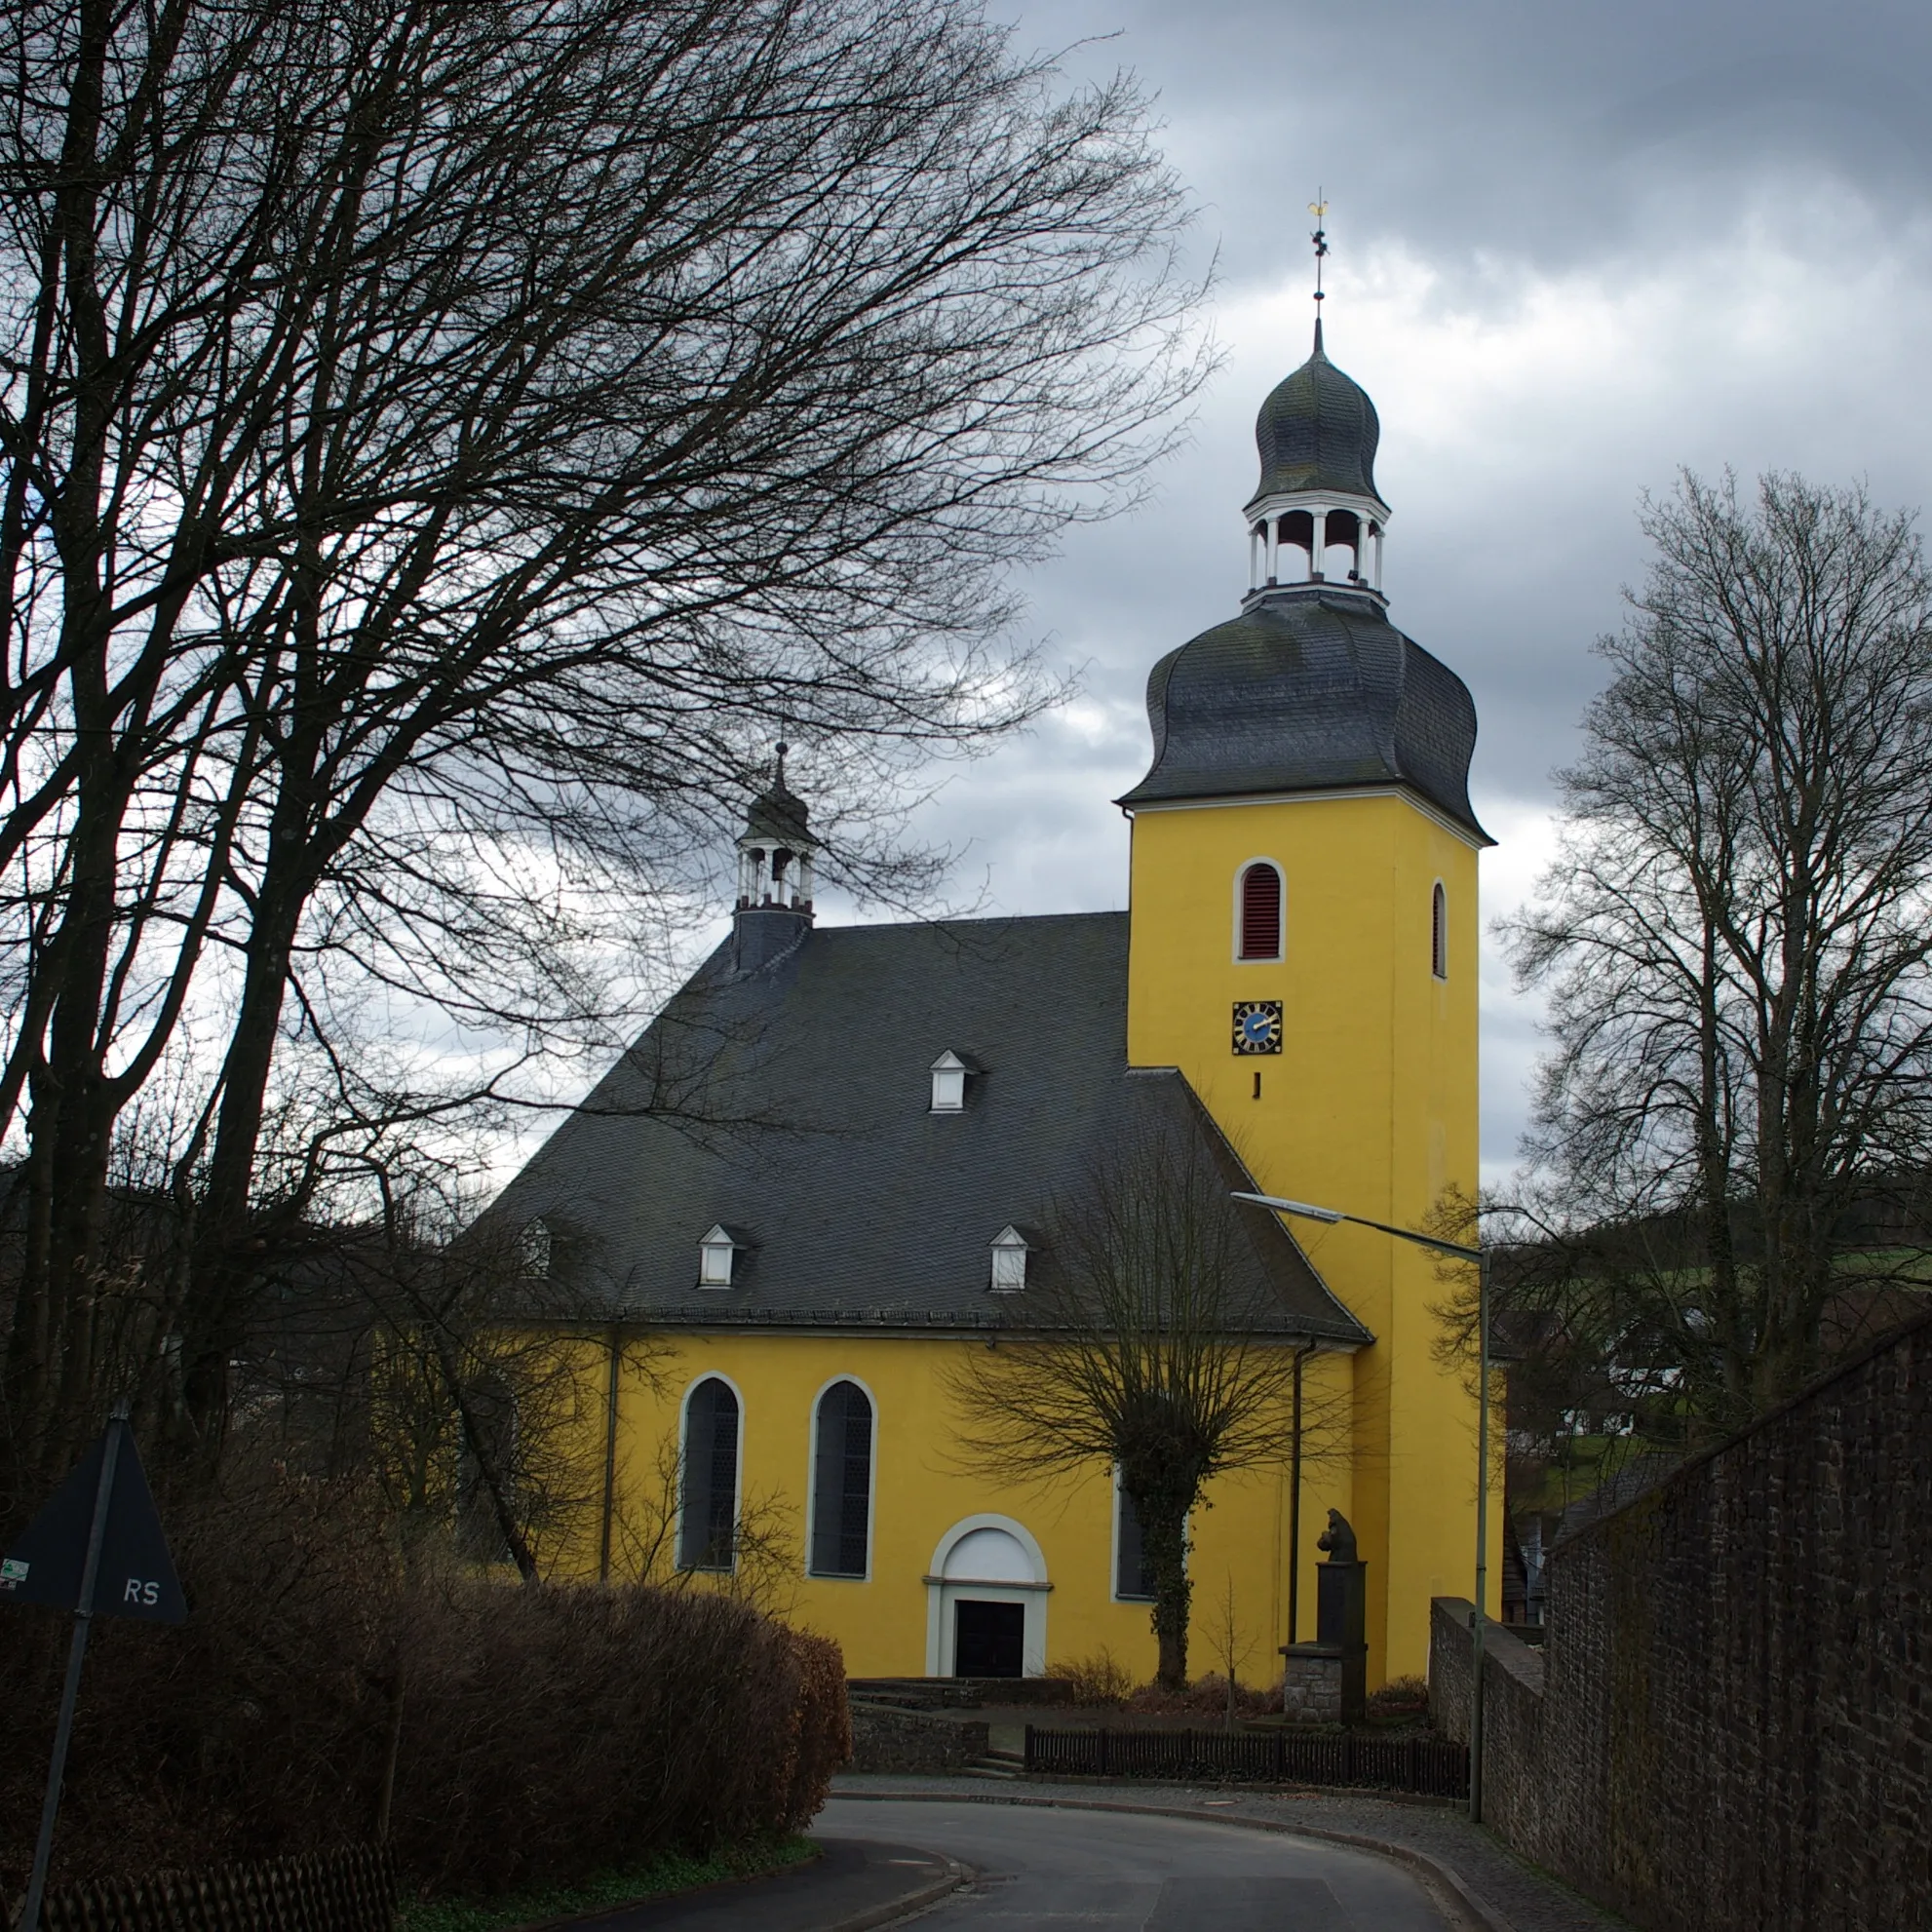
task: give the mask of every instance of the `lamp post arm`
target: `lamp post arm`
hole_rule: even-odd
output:
[[[1367,1227],[1398,1239],[1464,1260],[1482,1263],[1485,1253],[1483,1249],[1449,1241],[1364,1217],[1257,1193],[1235,1191],[1232,1198],[1248,1203],[1266,1207],[1284,1215],[1312,1219],[1328,1224],[1348,1223]]]

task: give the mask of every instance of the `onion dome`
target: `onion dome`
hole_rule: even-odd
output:
[[[1159,661],[1150,675],[1146,696],[1155,755],[1145,777],[1117,802],[1129,808],[1172,801],[1394,787],[1412,792],[1488,844],[1468,798],[1467,780],[1477,733],[1476,711],[1466,686],[1448,667],[1388,622],[1380,599],[1363,591],[1303,590],[1253,599],[1242,614],[1202,634]]]
[[[1277,386],[1260,407],[1256,430],[1261,476],[1250,507],[1271,497],[1292,493],[1320,492],[1379,500],[1372,470],[1379,438],[1379,420],[1369,395],[1326,357],[1319,319],[1311,358]]]

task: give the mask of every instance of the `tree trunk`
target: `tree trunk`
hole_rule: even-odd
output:
[[[1151,1621],[1158,1647],[1157,1681],[1164,1690],[1179,1691],[1186,1688],[1191,1584],[1186,1567],[1186,1502],[1149,1496],[1143,1506],[1139,1496],[1133,1499],[1142,1532],[1143,1547],[1156,1594]]]

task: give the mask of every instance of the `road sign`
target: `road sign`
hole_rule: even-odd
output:
[[[100,1438],[0,1563],[0,1601],[32,1602],[69,1608],[75,1619],[40,1825],[25,1897],[16,1932],[36,1932],[89,1632],[97,1613],[179,1623],[188,1613],[128,1421],[128,1404],[119,1403]]]
[[[0,1603],[33,1603],[99,1615],[171,1622],[184,1621],[188,1610],[128,1422],[116,1417],[0,1562]],[[121,1432],[92,1603],[83,1604],[82,1588],[90,1536],[109,1436]]]

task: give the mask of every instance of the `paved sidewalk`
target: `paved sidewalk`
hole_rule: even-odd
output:
[[[1233,1788],[1031,1779],[1003,1782],[978,1778],[847,1773],[833,1779],[835,1797],[930,1797],[989,1803],[1097,1805],[1111,1809],[1145,1809],[1254,1823],[1410,1854],[1447,1874],[1482,1932],[1607,1932],[1625,1924],[1518,1858],[1489,1834],[1449,1806],[1385,1799],[1358,1793],[1272,1791],[1244,1792]]]

